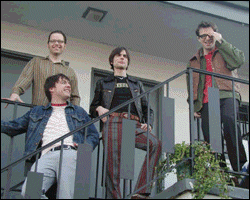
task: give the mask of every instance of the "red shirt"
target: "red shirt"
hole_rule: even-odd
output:
[[[203,103],[208,103],[208,87],[212,87],[212,77],[208,75],[206,75],[205,80],[205,87],[203,92],[204,94],[203,99]],[[206,55],[205,54],[206,64],[206,70],[212,72],[213,72],[212,65],[212,57],[214,53],[217,48],[215,48],[215,49],[211,51]]]

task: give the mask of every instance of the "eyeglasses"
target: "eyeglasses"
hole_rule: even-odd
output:
[[[50,40],[49,42],[53,44],[56,44],[54,43],[58,42],[58,44],[63,44],[65,42],[61,40]]]
[[[199,36],[202,40],[203,39],[207,38],[207,35],[211,40],[213,37],[213,35],[204,34]]]

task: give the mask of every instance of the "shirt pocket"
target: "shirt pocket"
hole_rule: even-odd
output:
[[[39,130],[40,132],[40,128],[39,128],[42,123],[42,121],[44,117],[44,115],[41,115],[33,114],[31,115],[30,116],[30,121],[27,134],[27,137],[31,137],[33,134],[33,133],[37,132],[40,133]],[[30,132],[31,134],[31,135],[29,134]]]
[[[74,129],[84,124],[86,119],[85,118],[83,115],[72,115],[72,119],[75,126]]]
[[[34,115],[30,115],[30,118],[33,123],[37,123],[43,119],[44,115],[38,115],[32,114]]]

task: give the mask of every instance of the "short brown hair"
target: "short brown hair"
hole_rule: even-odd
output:
[[[111,53],[109,57],[109,64],[111,65],[111,69],[115,70],[114,69],[114,67],[112,63],[115,55],[122,53],[120,52],[124,50],[125,50],[125,51],[127,55],[128,61],[128,66],[130,62],[130,56],[128,50],[124,47],[118,47],[114,49]],[[126,71],[128,68],[127,66]]]
[[[198,26],[195,32],[197,36],[201,36],[199,34],[199,30],[202,28],[206,28],[210,27],[215,31],[213,32],[218,32],[218,28],[216,24],[212,22],[208,22],[202,21]]]
[[[49,90],[51,88],[55,87],[55,84],[61,79],[59,78],[64,79],[65,79],[69,81],[70,83],[70,79],[65,75],[61,73],[54,75],[47,78],[44,85],[44,90],[47,97],[50,103],[51,101],[51,94]]]
[[[47,41],[48,45],[50,40],[51,35],[55,33],[59,33],[59,34],[63,35],[64,39],[64,43],[66,44],[67,43],[67,39],[65,34],[61,31],[59,30],[54,30],[56,31],[51,32],[48,37],[48,43]]]

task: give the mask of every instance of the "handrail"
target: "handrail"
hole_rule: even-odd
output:
[[[26,107],[31,107],[31,108],[37,105],[30,104],[19,102],[9,100],[5,99],[1,99],[1,103],[15,104],[18,105]]]
[[[188,69],[192,69],[193,72],[197,72],[208,75],[214,76],[220,78],[227,79],[233,81],[239,82],[245,84],[249,84],[249,81],[247,80],[242,79],[229,76],[220,74],[219,73],[211,72],[201,69],[194,68],[190,67],[186,68]]]
[[[188,73],[188,69],[182,71],[176,75],[159,84],[145,92],[136,97],[125,102],[112,109],[108,112],[102,115],[97,117],[86,123],[82,126],[68,133],[40,148],[26,156],[12,163],[1,169],[1,174],[5,171],[10,167],[12,167],[25,160],[33,156],[56,143],[82,129],[87,127],[88,126],[97,122],[101,119],[107,116],[125,106],[133,102],[137,99],[142,97],[158,89],[164,85],[172,81],[181,76],[185,73]],[[240,83],[249,84],[249,81],[242,79],[219,74],[218,73],[210,72],[203,70],[189,67],[195,72],[197,72],[209,75],[212,75],[216,77],[233,80]],[[35,105],[18,102],[15,104],[20,105],[28,107],[32,107]],[[13,101],[1,99],[1,102],[14,104]]]
[[[8,165],[1,169],[1,173],[2,173],[8,169],[8,168],[13,167],[23,161],[33,156],[56,143],[59,142],[64,139],[85,128],[88,126],[97,122],[101,119],[107,116],[125,106],[144,96],[153,91],[159,88],[165,84],[177,78],[185,73],[186,73],[186,69],[178,74],[167,80],[162,83],[159,84],[144,93],[117,106],[118,107],[113,108],[108,112],[102,115],[95,118],[81,126],[74,130],[60,137],[44,146],[29,154],[23,157]],[[1,100],[1,102],[4,101],[5,103],[7,102],[11,102],[13,101],[5,100]],[[25,104],[26,103],[19,103],[18,101],[18,105],[25,105]],[[26,104],[27,105],[29,105],[30,104]]]
[[[145,92],[136,97],[129,100],[121,104],[114,108],[113,108],[106,113],[102,115],[95,118],[74,130],[60,137],[44,146],[25,156],[8,165],[1,169],[1,174],[10,168],[11,168],[15,166],[21,162],[39,153],[45,149],[55,144],[56,143],[61,141],[79,131],[97,122],[103,118],[118,110],[123,107],[128,105],[136,100],[149,94],[165,85],[174,80],[178,78],[184,74],[189,74],[191,69],[191,73],[196,72],[198,73],[210,75],[216,77],[226,79],[237,82],[249,85],[249,81],[244,79],[236,78],[229,76],[218,74],[213,72],[209,72],[205,70],[198,69],[190,67],[180,72],[174,76],[168,79]],[[1,103],[5,103],[14,104],[27,107],[34,107],[35,105],[18,102],[11,101],[9,100],[1,99]],[[145,187],[158,179],[163,175],[161,174],[151,181],[144,186]]]

